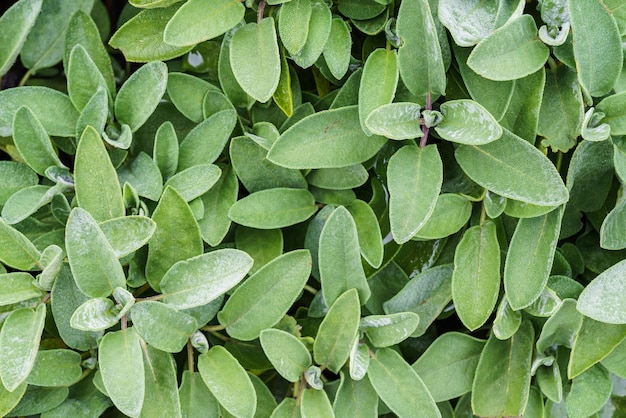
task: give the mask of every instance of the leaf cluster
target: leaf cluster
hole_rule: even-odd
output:
[[[0,22],[0,416],[261,417],[397,416],[402,417],[499,416],[559,417],[616,416],[626,408],[626,269],[626,81],[622,40],[626,33],[626,8],[617,0],[470,1],[466,0],[130,0],[122,5],[98,0],[19,0],[6,7]]]

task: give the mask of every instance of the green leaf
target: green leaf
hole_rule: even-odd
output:
[[[108,96],[107,92],[104,88],[100,87],[92,96],[87,103],[81,113],[76,123],[75,133],[76,137],[80,137],[84,131],[88,126],[92,126],[98,132],[104,132],[105,126],[109,112],[108,101]]]
[[[141,411],[141,416],[165,416],[175,418],[182,418],[181,411],[181,406],[177,382],[177,377],[176,364],[171,354],[159,350],[149,345],[142,344],[145,382],[145,394]]]
[[[82,373],[81,362],[82,360],[80,354],[74,351],[65,349],[53,349],[49,350],[43,350],[38,352],[33,368],[27,379],[27,383],[38,386],[51,386],[55,387],[62,386],[69,386],[79,381]]]
[[[569,379],[573,379],[609,355],[626,337],[626,325],[621,324],[619,325],[602,323],[587,317],[582,317],[582,323],[574,338],[567,371]]]
[[[26,380],[32,369],[37,355],[46,316],[46,304],[41,304],[35,309],[23,308],[15,310],[6,318],[0,331],[0,378],[4,387],[10,391],[16,390],[20,384]]]
[[[576,301],[572,299],[565,299],[557,311],[545,322],[540,335],[536,342],[537,352],[547,354],[546,350],[550,350],[553,345],[562,345],[569,348],[572,348],[577,334],[583,322],[583,316],[576,309]]]
[[[281,66],[274,21],[272,17],[261,20],[259,24],[255,23],[249,23],[236,30],[232,37],[230,45],[230,62],[233,73],[241,88],[249,95],[260,102],[267,102],[272,96],[278,85]]]
[[[130,417],[138,417],[142,408],[146,386],[142,352],[139,338],[133,327],[126,329],[107,333],[100,342],[98,353],[98,361],[103,383],[108,395],[119,410]]]
[[[533,327],[529,321],[524,321],[517,332],[509,340],[501,341],[493,335],[489,338],[482,352],[477,366],[472,388],[472,408],[475,414],[482,416],[519,416],[523,414],[528,400],[529,387],[531,378],[530,372],[533,347],[534,333]]]
[[[533,218],[520,219],[510,242],[504,269],[504,286],[507,299],[514,310],[518,310],[527,307],[537,299],[544,289],[551,271],[554,256],[561,226],[562,210],[558,208],[545,215]]]
[[[154,221],[144,216],[126,216],[119,218],[111,219],[107,221],[100,223],[99,226],[114,252],[117,258],[121,258],[132,253],[140,248],[148,242],[156,229],[156,225]]]
[[[37,415],[54,408],[61,404],[68,396],[69,389],[66,387],[41,387],[30,385],[27,389],[19,404],[10,412],[9,416],[15,417]]]
[[[366,169],[360,164],[356,164],[351,166],[336,168],[326,168],[314,170],[309,173],[306,178],[306,181],[311,185],[321,188],[333,190],[344,190],[356,188],[366,183],[369,175]]]
[[[217,165],[211,164],[198,164],[183,170],[172,176],[164,185],[165,188],[169,187],[177,192],[184,201],[189,202],[207,192],[219,179],[221,175],[221,170]]]
[[[440,239],[452,235],[461,229],[467,222],[471,216],[472,204],[468,199],[458,194],[446,193],[441,193],[438,197],[432,214],[423,226],[419,229],[414,238],[425,239]]]
[[[372,315],[361,318],[359,329],[365,332],[373,346],[378,347],[387,347],[398,344],[403,341],[413,333],[417,327],[420,320],[419,316],[412,312],[401,312],[397,313],[384,315]]]
[[[480,0],[439,0],[438,16],[441,22],[450,32],[456,44],[463,47],[467,47],[475,45],[488,36],[496,29],[496,25],[497,3],[485,3]]]
[[[14,143],[20,154],[28,165],[40,175],[44,175],[46,169],[51,166],[65,167],[54,150],[48,134],[33,112],[27,107],[21,107],[15,114],[13,122],[13,137]]]
[[[66,68],[67,74],[67,82],[68,92],[70,99],[78,111],[81,113],[93,95],[97,92],[98,88],[107,88],[106,82],[100,71],[83,46],[77,43],[71,50]]]
[[[272,162],[287,168],[299,169],[344,167],[364,162],[375,155],[386,142],[385,138],[378,136],[367,136],[361,128],[359,120],[357,106],[349,106],[320,112],[306,117],[287,129],[273,145],[266,157]]]
[[[198,357],[198,369],[206,385],[225,410],[234,415],[240,417],[251,417],[255,414],[257,400],[256,393],[248,375],[245,370],[236,359],[223,346],[215,346],[206,353],[202,354]]]
[[[471,330],[475,330],[484,324],[491,314],[497,301],[500,287],[500,250],[496,232],[496,225],[490,221],[486,221],[481,225],[473,226],[466,231],[456,248],[454,256],[454,271],[452,277],[452,295],[456,311],[463,324]]]
[[[239,200],[232,205],[228,213],[229,218],[238,224],[254,228],[265,229],[281,228],[303,222],[316,212],[315,200],[313,196],[308,190],[302,189],[280,188],[275,188],[256,192]]]
[[[216,38],[235,26],[244,16],[245,6],[236,0],[191,0],[183,4],[166,25],[162,35],[165,43],[177,47],[191,46],[210,39]]]
[[[416,104],[407,102],[405,103],[392,103],[380,106],[369,113],[365,121],[365,124],[370,132],[395,140],[400,140],[418,138],[424,136],[419,122],[420,110],[420,106]]]
[[[167,84],[167,66],[163,63],[159,61],[153,61],[142,66],[127,79],[118,91],[115,101],[115,116],[120,123],[129,125],[133,133],[144,124],[156,108],[165,92]]]
[[[265,329],[260,334],[260,341],[266,355],[279,374],[287,380],[291,382],[296,382],[302,377],[302,373],[311,365],[312,361],[310,353],[304,344],[295,336],[285,331],[277,329]]]
[[[428,0],[406,0],[401,3],[398,13],[396,26],[397,34],[403,41],[398,51],[398,64],[400,75],[407,88],[412,94],[422,97],[429,95],[436,97],[445,93],[446,85],[446,78],[441,49],[435,24]]]
[[[179,172],[197,165],[213,163],[220,155],[237,121],[236,114],[233,110],[223,110],[212,115],[208,118],[204,120],[188,133],[180,145],[178,163],[178,170]]]
[[[76,309],[70,319],[70,326],[75,329],[82,331],[90,331],[94,332],[104,330],[113,326],[119,322],[118,312],[112,300],[107,298],[99,297],[90,299],[85,302]]]
[[[420,377],[405,361],[398,353],[388,348],[382,348],[377,350],[371,361],[368,371],[368,376],[377,394],[388,407],[401,418],[414,416],[415,411],[420,411],[420,415],[424,417],[442,417],[436,406],[431,394]]]
[[[120,166],[117,170],[118,179],[120,184],[128,183],[134,188],[138,195],[154,201],[158,201],[163,190],[163,178],[157,164],[152,158],[142,151],[128,164]]]
[[[42,6],[42,0],[23,0],[17,2],[6,10],[0,19],[0,46],[0,77],[8,72],[15,62],[25,41],[28,34],[33,26]]]
[[[609,125],[610,129],[611,135],[622,135],[626,134],[626,119],[620,111],[622,109],[626,106],[626,92],[621,92],[621,93],[608,96],[599,102],[596,107],[596,111],[599,112],[606,114],[605,115],[601,122]]]
[[[67,68],[70,53],[74,46],[80,44],[87,52],[104,78],[107,89],[110,94],[114,94],[116,85],[112,64],[110,58],[99,32],[98,27],[90,15],[83,10],[79,10],[71,17],[65,38],[63,66]],[[94,10],[97,4],[98,3],[94,3]]]
[[[626,324],[626,296],[624,274],[626,267],[626,259],[612,266],[600,274],[588,284],[579,297],[577,305],[577,309],[586,316],[602,322],[613,324]]]
[[[4,219],[0,218],[0,261],[8,266],[21,270],[30,270],[34,268],[40,259],[40,253],[28,238],[20,232],[8,224]]]
[[[335,300],[319,327],[313,348],[314,358],[316,363],[326,367],[337,374],[348,359],[353,342],[357,334],[361,310],[358,295],[356,289],[350,289]]]
[[[365,303],[371,294],[361,262],[357,229],[356,225],[349,211],[343,207],[338,207],[328,217],[319,237],[319,255],[318,261],[324,299],[328,306],[332,305],[336,299],[345,292],[351,289],[357,289],[361,305]]]
[[[536,381],[543,394],[551,401],[557,403],[561,403],[563,396],[563,384],[558,363],[554,362],[550,367],[539,367],[536,373]]]
[[[568,201],[568,192],[559,174],[550,160],[532,145],[508,131],[504,130],[503,136],[498,140],[485,145],[461,145],[456,149],[455,154],[457,161],[465,173],[474,181],[487,189],[507,198],[543,206],[555,206],[560,205]]]
[[[467,65],[478,74],[490,80],[501,81],[518,79],[536,72],[545,65],[550,52],[549,48],[538,39],[536,25],[531,15],[524,15],[510,21],[484,39],[474,48],[467,61]]]
[[[382,236],[376,215],[371,207],[363,201],[356,199],[347,208],[355,222],[359,244],[361,255],[372,267],[377,268],[381,266],[383,259],[384,252]]]
[[[559,66],[555,71],[546,71],[546,79],[538,122],[538,133],[544,137],[544,144],[565,152],[575,146],[577,137],[580,133],[582,125],[584,106],[580,86],[577,82],[577,73],[566,66]]]
[[[600,246],[605,249],[614,250],[618,250],[626,248],[626,243],[623,234],[620,232],[624,230],[626,220],[624,217],[626,214],[625,208],[626,202],[623,198],[617,204],[607,215],[602,223],[600,231]]]
[[[371,112],[381,106],[391,103],[394,97],[399,78],[397,53],[395,51],[379,48],[374,51],[368,56],[364,66],[359,89],[358,100],[359,118],[361,127],[366,134],[370,135],[374,134],[367,127],[365,121]]]
[[[506,298],[502,298],[496,312],[496,316],[493,323],[493,332],[496,337],[501,340],[508,340],[519,328],[522,321],[522,314],[520,311],[516,311],[511,308]]]
[[[98,133],[91,127],[87,127],[80,138],[77,149],[74,169],[76,197],[79,206],[88,212],[98,221],[121,217],[125,214],[125,210],[120,187],[115,171],[105,147]]]
[[[24,220],[41,208],[51,202],[54,196],[64,190],[65,186],[57,186],[51,187],[40,185],[25,188],[18,191],[11,196],[2,208],[2,216],[7,223],[11,224],[15,224]]]
[[[295,398],[284,398],[274,411],[271,416],[271,418],[301,418],[300,409],[300,405],[297,404]],[[293,2],[298,0],[292,0]]]
[[[462,99],[447,101],[441,105],[441,111],[444,117],[442,122],[435,127],[436,132],[444,139],[454,142],[471,145],[482,145],[499,139],[502,135],[502,128],[491,114],[482,106],[478,103],[471,100]]]
[[[36,287],[33,282],[33,278],[30,274],[23,272],[14,272],[8,273],[0,274],[0,306],[8,305],[34,298],[43,296],[41,290]]]
[[[253,261],[247,254],[242,251],[233,249],[222,249],[203,254],[175,264],[167,272],[163,278],[161,286],[164,297],[163,302],[178,309],[187,309],[207,304],[226,292],[239,283],[251,268]]]
[[[359,380],[354,380],[346,376],[341,371],[341,382],[337,391],[333,405],[333,410],[336,417],[351,416],[358,418],[365,417],[376,416],[378,412],[378,397],[367,376]]]
[[[199,229],[189,206],[176,190],[170,188],[166,188],[152,216],[152,220],[156,223],[157,227],[148,244],[148,256],[146,264],[146,277],[148,281],[155,290],[160,289],[160,283],[167,271],[177,262],[202,254],[203,247]]]
[[[425,333],[427,329],[432,323],[442,312],[452,299],[451,286],[453,267],[451,264],[447,264],[430,268],[416,275],[398,291],[392,293],[392,297],[382,304],[385,313],[412,312],[419,316],[419,323],[412,336],[419,336]],[[373,278],[368,281],[375,297],[377,292],[372,282]],[[386,283],[387,287],[391,284]]]
[[[179,395],[181,406],[182,418],[191,418],[199,416],[204,416],[208,418],[219,418],[219,404],[215,398],[206,386],[202,379],[200,373],[184,370],[182,376],[182,382],[179,391]]]
[[[612,166],[613,158],[613,148],[608,141],[599,142],[581,141],[574,152],[568,168],[566,183],[570,194],[568,204],[579,210],[589,212],[599,210],[608,196],[610,188],[610,179],[615,171]]]
[[[623,62],[623,53],[621,43],[621,37],[616,23],[611,13],[603,3],[597,1],[585,2],[578,2],[569,0],[567,4],[572,28],[574,56],[578,73],[578,78],[583,88],[592,96],[597,97],[606,95],[614,86],[621,71]]]
[[[309,31],[309,24],[312,13],[312,2],[309,0],[293,0],[281,6],[279,17],[278,28],[281,40],[286,49],[291,55],[295,55],[302,50],[306,42]]]
[[[309,22],[306,41],[302,48],[296,52],[292,54],[292,58],[297,65],[302,68],[309,68],[316,62],[324,50],[325,46],[330,35],[332,24],[332,16],[331,11],[326,3],[321,0],[310,0],[311,6],[311,14]],[[294,30],[302,31],[303,26],[297,26]]]
[[[48,0],[43,2],[41,10],[23,45],[21,52],[21,60],[24,66],[34,72],[40,69],[53,66],[63,58],[64,50],[65,36],[72,18],[74,14],[81,10],[86,13],[90,12],[95,0],[79,0],[68,4],[60,0]]]
[[[239,187],[233,168],[230,165],[222,168],[222,174],[216,184],[207,192],[201,196],[204,207],[204,217],[198,221],[198,223],[203,240],[212,246],[217,246],[224,238],[227,234],[231,225],[231,221],[228,215],[228,211],[237,199]]]
[[[257,338],[262,330],[273,326],[278,323],[298,297],[307,281],[311,271],[311,257],[308,250],[296,250],[281,255],[262,267],[236,289],[218,314],[218,321],[223,325],[230,336],[239,340],[249,341]]]
[[[565,400],[565,405],[568,417],[580,417],[591,416],[600,411],[607,402],[611,396],[613,384],[609,373],[604,367],[597,365],[573,379],[571,388]]]
[[[70,214],[67,224],[65,245],[70,266],[77,285],[84,294],[91,297],[108,297],[116,287],[126,287],[126,278],[117,257],[102,231],[92,216],[86,211],[80,208],[74,208]]]
[[[153,150],[153,158],[157,165],[163,179],[167,179],[173,175],[177,170],[179,151],[179,144],[177,134],[172,122],[166,121],[156,130],[155,139]],[[172,81],[174,73],[171,73],[168,78],[168,87]]]
[[[350,58],[350,54],[352,43],[349,26],[343,19],[337,18],[332,18],[330,33],[324,47],[323,54],[324,59],[331,73],[335,78],[340,79],[344,77],[349,68]],[[285,43],[282,33],[281,38]],[[280,18],[279,20],[279,30],[280,28]],[[283,13],[281,9],[281,14]]]
[[[429,145],[423,148],[412,146],[405,146],[396,152],[391,158],[387,169],[389,197],[389,216],[394,240],[400,244],[408,241],[426,223],[433,212],[440,192],[443,179],[443,168],[441,158],[435,145]],[[415,196],[420,196],[419,200]]]
[[[335,417],[328,395],[323,390],[309,389],[304,389],[301,400],[300,407],[300,413],[303,418],[309,418],[324,417],[333,418]]]
[[[27,86],[19,88],[8,89],[0,91],[0,136],[11,136],[14,117],[17,111],[23,106],[28,106],[43,126],[49,135],[65,137],[75,137],[75,128],[79,115],[68,96],[56,90],[41,86]]]
[[[131,310],[133,324],[136,328],[138,334],[149,344],[156,349],[171,353],[176,353],[182,350],[190,337],[194,333],[198,327],[195,319],[191,316],[175,309],[166,304],[154,301],[145,301],[134,304]]]
[[[0,163],[0,205],[4,205],[8,199],[16,192],[27,187],[37,185],[39,181],[39,178],[35,172],[27,165],[23,163],[12,161],[2,160]]]
[[[16,405],[20,402],[24,395],[28,385],[25,382],[17,387],[14,391],[9,391],[0,383],[0,412],[4,417],[8,413],[13,410]]]
[[[455,398],[471,391],[475,371],[482,351],[485,344],[484,341],[458,332],[447,332],[437,338],[412,366],[429,390],[433,398],[437,402]]]
[[[126,60],[133,62],[147,62],[155,60],[169,60],[185,53],[192,49],[194,45],[182,46],[176,46],[168,44],[164,40],[164,31],[168,23],[180,8],[180,4],[176,4],[166,8],[159,8],[143,10],[130,19],[115,32],[109,41],[110,46],[122,51]],[[137,42],[137,39],[141,39],[145,42]]]

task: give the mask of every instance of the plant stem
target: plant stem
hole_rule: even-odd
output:
[[[260,24],[263,17],[265,5],[266,5],[266,0],[261,0],[259,3],[257,13],[257,24]]]
[[[193,348],[189,339],[187,342],[187,347],[188,365],[188,369],[192,374],[195,370],[195,366]]]
[[[31,76],[32,74],[31,70],[28,70],[25,74],[20,81],[18,85],[20,87],[24,86]]]
[[[210,332],[221,331],[225,329],[225,326],[221,325],[211,325],[213,326],[208,325],[201,328],[200,329],[204,331]]]
[[[303,289],[314,295],[317,294],[318,290],[309,285],[305,285]]]
[[[420,141],[420,148],[424,148],[426,146],[428,139],[429,129],[426,125],[422,125],[422,129],[423,135]],[[432,110],[432,97],[430,92],[429,92],[426,98],[425,109],[426,110]]]

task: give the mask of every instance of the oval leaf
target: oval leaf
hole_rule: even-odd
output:
[[[42,6],[42,0],[24,0],[14,3],[0,18],[0,77],[8,72],[17,58],[29,32],[33,26]]]
[[[388,347],[399,343],[403,341],[413,333],[417,327],[420,319],[417,314],[410,312],[401,312],[399,313],[384,315],[372,315],[361,318],[359,328],[366,333],[371,343],[376,347]]]
[[[435,128],[436,132],[443,138],[450,141],[464,144],[475,145],[482,145],[499,139],[502,135],[503,130],[493,116],[481,105],[471,100],[462,99],[458,100],[447,101],[441,105],[441,111],[444,117],[442,121]]]
[[[101,298],[99,297],[88,300],[77,308],[71,317],[70,322],[70,326],[75,329],[83,331],[97,331],[104,330],[113,326],[119,322],[116,309],[113,301],[107,298]]]
[[[623,260],[598,275],[582,292],[578,300],[577,309],[586,316],[601,322],[616,324],[626,324],[626,279],[626,260]]]
[[[291,382],[296,382],[302,377],[302,373],[312,364],[311,356],[305,345],[295,336],[285,331],[277,329],[265,329],[260,334],[260,342],[266,355],[279,374],[287,380]]]
[[[419,122],[420,112],[420,106],[414,103],[402,102],[400,103],[392,103],[381,106],[370,112],[365,121],[367,127],[373,134],[384,136],[390,139],[399,140],[418,138],[423,136],[422,128]]]
[[[111,219],[107,221],[100,223],[99,226],[113,250],[117,258],[121,258],[132,253],[140,248],[148,242],[152,236],[156,228],[156,223],[152,220],[143,216],[127,216],[119,218]]]
[[[74,351],[65,349],[40,350],[36,358],[32,371],[28,377],[27,382],[32,385],[53,387],[64,386],[69,386],[79,381],[82,374],[81,364],[82,360],[80,354]]]
[[[381,106],[389,104],[394,98],[399,78],[397,58],[396,52],[392,50],[387,50],[379,48],[374,51],[368,56],[364,66],[359,89],[358,103],[360,124],[365,133],[369,135],[373,134],[367,127],[365,121],[371,112]]]
[[[131,313],[133,324],[136,328],[138,334],[149,344],[156,349],[171,353],[175,353],[179,352],[183,349],[189,338],[196,330],[198,326],[195,319],[191,316],[179,311],[164,303],[153,301],[146,301],[134,304],[131,309]]]

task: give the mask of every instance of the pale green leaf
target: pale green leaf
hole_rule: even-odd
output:
[[[92,332],[104,330],[113,326],[119,322],[118,313],[119,309],[116,309],[114,303],[111,299],[100,297],[96,297],[88,300],[76,309],[70,319],[70,326],[75,329],[82,331],[92,331]]]
[[[163,416],[174,418],[182,418],[181,411],[181,406],[178,389],[176,364],[172,355],[162,351],[150,345],[141,344],[143,354],[143,358],[145,382],[145,394],[140,416],[145,417]]]
[[[312,361],[310,353],[304,344],[295,336],[285,331],[277,329],[265,329],[260,334],[260,341],[265,354],[272,363],[278,373],[287,380],[291,382],[296,382],[302,377],[302,373],[310,366]]]
[[[576,332],[573,342],[567,369],[568,378],[572,379],[584,372],[608,356],[626,337],[626,325],[622,324],[611,324],[603,323],[587,317],[583,317],[582,322],[579,328],[570,331]]]
[[[233,169],[230,165],[222,168],[222,173],[220,178],[210,190],[201,196],[204,208],[204,216],[198,222],[200,230],[203,240],[212,246],[217,246],[224,238],[227,235],[231,225],[231,221],[228,216],[228,212],[237,199],[239,188],[239,184]]]
[[[291,57],[298,66],[302,68],[309,68],[316,62],[324,50],[325,46],[330,35],[332,24],[332,14],[330,9],[326,3],[322,0],[308,0],[311,4],[311,14],[306,35],[306,41],[300,50],[292,54]],[[303,26],[294,27],[295,30],[303,31]]]
[[[450,32],[456,44],[463,47],[467,47],[475,45],[488,36],[496,29],[495,23],[497,11],[497,4],[493,2],[483,2],[479,0],[439,0],[438,15],[441,22]]]
[[[179,395],[181,406],[182,418],[192,418],[202,416],[209,418],[219,418],[219,404],[215,398],[206,386],[201,377],[200,373],[184,370],[182,376],[182,382],[179,391]]]
[[[14,161],[1,160],[0,163],[0,205],[4,205],[9,197],[21,189],[38,184],[39,178],[35,172],[26,164]]]
[[[34,268],[40,258],[40,253],[30,240],[24,235],[16,229],[6,223],[4,219],[0,218],[0,261],[6,265],[21,270],[30,270]]]
[[[0,273],[0,306],[9,305],[37,297],[41,297],[43,292],[34,285],[33,277],[28,273],[24,272]]]
[[[0,19],[0,50],[0,77],[8,72],[13,65],[24,43],[29,32],[33,26],[42,6],[42,0],[23,0],[17,2],[7,9]]]
[[[403,102],[401,103],[392,103],[381,106],[370,112],[365,121],[365,124],[372,133],[383,136],[395,140],[400,140],[418,138],[423,136],[422,128],[419,122],[420,112],[420,105],[413,103]]]
[[[151,346],[162,351],[173,353],[181,352],[190,337],[196,331],[198,325],[193,317],[183,312],[180,312],[166,304],[154,301],[145,301],[134,304],[131,310],[131,315],[133,322],[138,334]]]
[[[163,179],[167,179],[173,175],[177,170],[179,151],[179,144],[177,134],[173,124],[169,121],[165,121],[157,130],[155,136],[153,151],[153,158],[157,165]],[[174,78],[172,73],[170,74],[168,78],[168,87]]]
[[[440,239],[451,235],[459,231],[467,222],[471,216],[472,204],[468,199],[458,194],[446,193],[441,193],[438,197],[432,214],[423,226],[419,229],[414,238],[423,239]]]
[[[586,316],[602,322],[614,324],[626,324],[626,283],[624,272],[626,268],[626,261],[621,261],[600,274],[588,284],[581,294],[578,300],[577,309]]]
[[[357,233],[361,255],[372,267],[377,268],[381,266],[384,254],[383,242],[379,224],[376,215],[371,207],[362,200],[356,199],[348,206],[348,210],[352,216],[356,226]]]
[[[98,224],[101,230],[114,251],[117,258],[121,258],[132,253],[137,250],[148,242],[156,229],[156,225],[154,221],[144,216],[127,216],[113,219]]]
[[[412,312],[401,312],[397,313],[384,315],[372,315],[361,318],[359,329],[363,330],[374,347],[387,347],[398,344],[410,336],[416,329],[420,320],[419,316]]]
[[[571,388],[565,399],[565,407],[568,417],[575,418],[592,416],[601,410],[611,396],[613,385],[612,380],[608,371],[604,367],[597,365],[586,371],[572,380]]]
[[[280,7],[278,27],[281,40],[284,46],[291,55],[294,55],[301,51],[306,42],[309,31],[309,24],[312,13],[312,2],[309,0],[293,0]]]
[[[447,101],[441,105],[441,111],[444,117],[442,121],[435,127],[435,131],[443,138],[449,141],[465,144],[474,145],[482,145],[499,139],[502,135],[502,128],[491,114],[482,106],[478,103],[471,100],[462,99]]]
[[[82,112],[91,98],[99,88],[107,89],[106,82],[100,71],[88,53],[82,45],[78,44],[71,49],[66,67],[67,77],[67,86],[70,99],[78,111]]]
[[[399,78],[398,65],[398,59],[395,51],[379,48],[374,51],[368,56],[364,66],[359,89],[358,101],[359,117],[361,127],[366,134],[370,135],[374,134],[367,127],[365,122],[370,113],[381,106],[391,103],[394,97]]]
[[[82,374],[81,364],[82,360],[80,354],[74,351],[66,349],[51,349],[49,350],[40,350],[37,355],[32,371],[27,379],[27,383],[38,386],[58,387],[59,386],[69,386],[78,382]]]
[[[323,53],[324,59],[331,73],[335,78],[340,79],[344,77],[349,68],[352,40],[349,26],[343,19],[337,18],[333,18],[331,25],[330,33],[327,41],[324,47]],[[285,43],[282,33],[281,38]],[[297,31],[300,33],[303,31]],[[279,27],[280,29],[280,20]]]
[[[502,298],[496,312],[496,316],[493,323],[493,332],[496,337],[501,340],[507,340],[518,330],[522,320],[522,313],[519,311],[514,311],[510,306],[506,298]]]
[[[319,418],[317,417],[331,418],[335,417],[330,401],[325,391],[307,388],[303,390],[300,406],[300,411],[302,418]]]
[[[142,151],[128,164],[124,164],[117,168],[117,173],[119,181],[123,186],[126,182],[134,188],[138,195],[154,201],[158,201],[164,188],[163,183],[163,178],[156,162],[148,155]]]
[[[189,202],[207,192],[219,179],[221,175],[221,170],[217,165],[211,164],[198,164],[180,171],[168,179],[163,188],[169,187],[177,192],[184,201]]]

